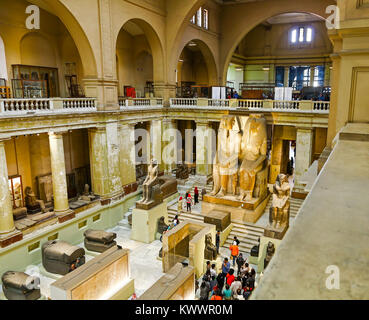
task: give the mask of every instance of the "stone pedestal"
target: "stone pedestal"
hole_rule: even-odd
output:
[[[216,231],[218,231],[222,232],[231,224],[230,213],[230,212],[213,210],[204,215],[204,223],[213,224],[216,226]]]
[[[288,225],[286,224],[285,224],[278,228],[273,227],[268,225],[266,229],[264,231],[264,236],[271,238],[282,240],[284,236],[288,229]]]
[[[133,209],[132,214],[132,226],[131,239],[134,240],[146,243],[150,243],[155,240],[155,237],[157,230],[158,219],[163,216],[165,217],[165,221],[168,225],[168,216],[167,207],[166,203],[162,203],[148,210],[139,209],[137,208]]]
[[[281,240],[264,236],[263,235],[260,239],[259,255],[257,261],[257,270],[255,270],[259,273],[264,271],[264,260],[266,256],[266,252],[269,241],[273,243],[275,248],[275,251],[274,256],[281,242]],[[273,256],[272,260],[274,258]]]
[[[202,204],[202,215],[206,216],[209,212],[214,211],[223,211],[231,213],[231,221],[241,223],[245,222],[250,223],[255,223],[261,217],[264,212],[268,202],[270,195],[258,199],[254,198],[249,201],[239,201],[236,196],[228,195],[224,197],[220,198],[213,196],[205,195]]]

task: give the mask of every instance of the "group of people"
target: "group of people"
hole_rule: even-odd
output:
[[[232,267],[228,258],[224,258],[222,265],[222,269],[220,273],[216,273],[216,265],[207,261],[207,266],[205,275],[202,278],[201,284],[196,291],[196,297],[200,300],[247,300],[250,296],[255,286],[255,281],[256,273],[254,269],[250,267],[247,261],[239,251],[240,240],[235,236],[230,248],[232,261]],[[217,232],[216,244],[219,254],[219,232]],[[237,273],[235,272],[236,268],[237,264]]]
[[[192,206],[198,204],[199,202],[199,192],[197,187],[195,187],[194,190],[194,200],[192,197],[190,191],[187,191],[184,199],[181,195],[178,201],[178,213],[181,213],[183,209],[183,201],[185,201],[186,205],[187,212],[191,212],[192,208]]]
[[[235,274],[235,269],[231,268],[231,265],[227,258],[224,259],[221,272],[217,274],[215,264],[210,265],[210,261],[207,262],[207,270],[205,274],[202,278],[201,285],[196,281],[196,298],[200,300],[247,300],[250,296],[255,286],[255,281],[256,273],[254,269],[250,267],[246,260],[240,261],[239,265],[237,261],[238,267],[237,274]]]

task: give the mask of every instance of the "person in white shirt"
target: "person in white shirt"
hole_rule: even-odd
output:
[[[236,298],[238,290],[241,290],[242,288],[242,284],[240,276],[239,276],[234,280],[236,281],[233,281],[230,288],[232,292],[232,296],[235,298]]]
[[[214,264],[213,263],[210,269],[211,276],[215,276],[216,278],[217,274],[216,269],[216,265]]]

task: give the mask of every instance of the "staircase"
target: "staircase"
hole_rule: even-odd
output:
[[[132,206],[132,208],[131,206],[125,214],[124,213],[124,218],[120,221],[118,223],[119,226],[126,228],[131,229],[131,227],[129,223],[128,218],[131,214],[132,216],[132,212],[135,207],[136,206]]]

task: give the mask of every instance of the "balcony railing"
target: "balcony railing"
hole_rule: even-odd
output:
[[[128,98],[120,97],[118,98],[120,109],[124,109],[132,107],[162,107],[163,105],[163,99],[161,98]]]
[[[0,99],[0,115],[17,115],[38,114],[47,113],[70,112],[85,112],[96,111],[96,98],[50,98],[48,99]]]
[[[172,98],[170,101],[170,107],[189,108],[220,108],[218,107],[233,109],[261,110],[270,111],[287,111],[306,112],[329,113],[330,106],[330,102],[305,100],[297,101],[262,100],[250,99],[226,99],[228,100],[196,98],[198,99],[176,98]]]

